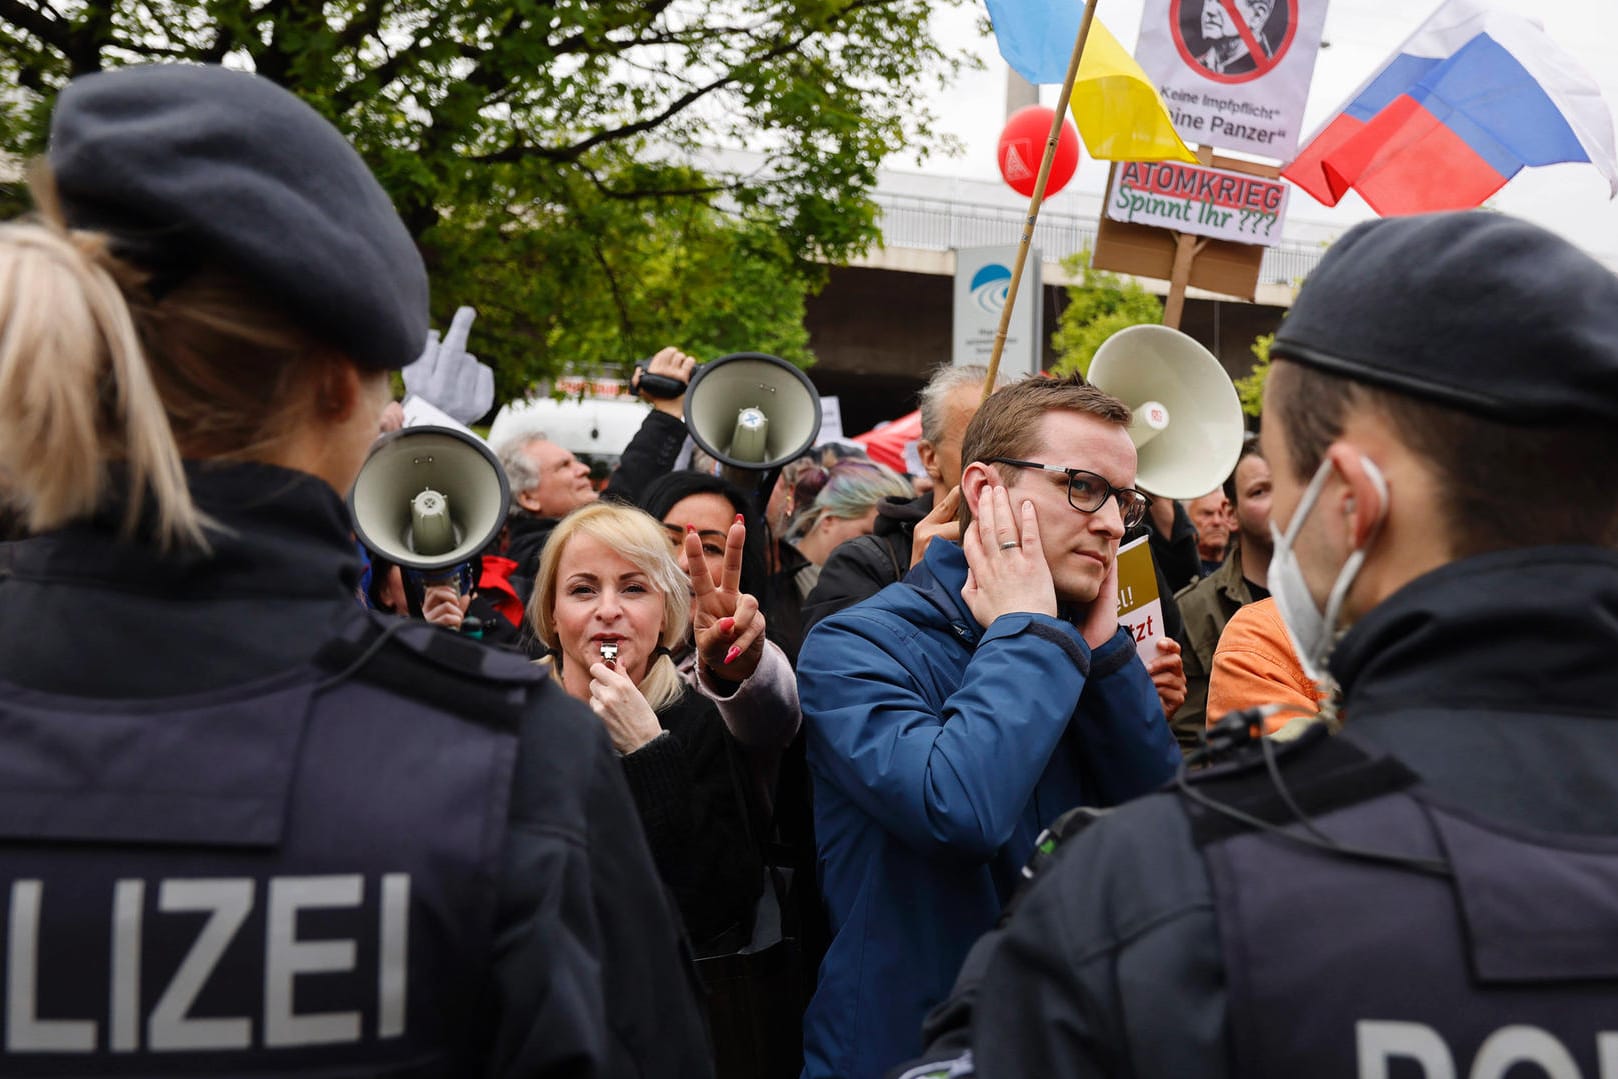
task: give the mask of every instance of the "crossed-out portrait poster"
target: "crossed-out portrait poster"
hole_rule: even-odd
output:
[[[1158,87],[1179,133],[1186,142],[1240,151],[1278,160],[1291,160],[1303,133],[1300,129],[1327,8],[1326,0],[1146,0],[1136,55],[1137,62]]]

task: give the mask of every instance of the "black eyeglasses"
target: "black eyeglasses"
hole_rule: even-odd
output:
[[[1100,510],[1109,498],[1116,497],[1125,528],[1132,528],[1144,519],[1151,504],[1150,498],[1139,490],[1113,487],[1104,477],[1090,471],[1053,466],[1029,461],[998,457],[989,458],[987,462],[1022,468],[1027,468],[1065,475],[1068,480],[1067,496],[1071,507],[1086,513],[1094,513]]]

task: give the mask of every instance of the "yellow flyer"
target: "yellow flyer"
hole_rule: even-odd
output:
[[[1117,555],[1118,599],[1118,617],[1121,624],[1129,628],[1134,634],[1138,653],[1145,663],[1159,656],[1155,642],[1164,636],[1161,598],[1158,591],[1156,574],[1147,537],[1142,537],[1119,548]]]

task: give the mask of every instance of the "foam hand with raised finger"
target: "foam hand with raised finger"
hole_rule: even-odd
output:
[[[440,341],[437,331],[429,331],[427,343],[420,357],[401,371],[407,393],[420,397],[461,423],[471,423],[487,413],[494,401],[494,382],[492,370],[466,351],[470,327],[476,316],[475,308],[463,305],[457,311],[446,334]]]

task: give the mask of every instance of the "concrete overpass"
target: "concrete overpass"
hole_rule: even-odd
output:
[[[1026,215],[1026,203],[1002,184],[884,172],[876,194],[884,243],[861,259],[832,269],[825,290],[809,300],[806,321],[818,362],[809,375],[822,392],[840,397],[846,430],[853,434],[909,410],[928,370],[950,358],[955,248],[1018,243]],[[1250,346],[1255,337],[1273,331],[1291,302],[1296,283],[1306,277],[1324,251],[1324,242],[1291,242],[1267,250],[1254,302],[1192,289],[1189,293],[1181,328],[1209,348],[1235,377],[1249,372],[1253,362]],[[1069,276],[1059,264],[1064,257],[1094,245],[1100,197],[1063,192],[1041,209],[1034,240],[1041,254],[1047,366],[1057,360],[1048,344],[1065,303]],[[1167,281],[1138,279],[1149,291],[1166,296]]]

